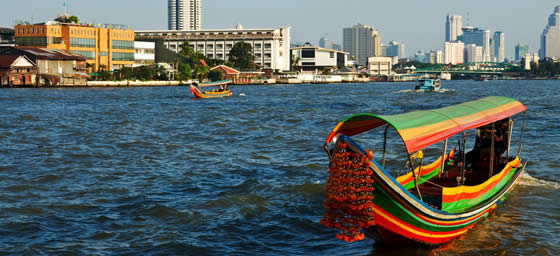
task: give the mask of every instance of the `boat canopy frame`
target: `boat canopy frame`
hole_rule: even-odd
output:
[[[325,143],[325,147],[339,134],[343,134],[350,137],[379,127],[387,124],[396,130],[404,144],[409,155],[424,148],[449,138],[464,131],[483,126],[515,115],[521,112],[527,111],[527,108],[520,102],[512,98],[501,96],[491,96],[477,100],[465,102],[457,105],[437,109],[427,110],[420,110],[401,114],[384,116],[365,113],[357,114],[349,117],[340,122],[330,133]]]

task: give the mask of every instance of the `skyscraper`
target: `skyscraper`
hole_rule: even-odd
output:
[[[168,0],[168,30],[201,30],[201,0]]]
[[[375,56],[381,56],[381,49],[380,38],[377,31],[373,27],[360,24],[355,25],[355,26],[343,29],[343,50],[350,53],[351,55],[355,57],[355,60],[358,65],[364,65],[364,66],[368,64],[368,57]]]
[[[529,52],[529,48],[528,45],[518,43],[515,47],[515,60],[517,61],[521,61],[522,58]]]
[[[384,56],[397,56],[399,59],[404,58],[405,52],[405,45],[400,43],[396,41],[390,41],[387,47],[386,55]]]
[[[505,42],[504,44],[505,37],[503,32],[499,31],[498,31],[494,33],[493,41],[494,51],[494,56],[496,57],[496,61],[499,62],[504,62],[505,58]]]
[[[330,49],[332,47],[332,43],[330,41],[327,37],[321,37],[319,41],[319,47],[325,48],[329,48]]]
[[[447,15],[446,20],[446,36],[445,41],[450,42],[457,41],[458,39],[463,33],[461,29],[462,27],[462,16],[452,15]]]
[[[472,27],[464,27],[462,29],[463,33],[462,37],[463,41],[466,45],[470,44],[474,44],[478,46],[482,46],[483,52],[483,61],[490,61],[491,52],[490,41],[490,31]]]
[[[560,4],[555,9],[553,13],[549,16],[549,20],[547,25],[544,30],[541,36],[541,47],[539,53],[540,57],[543,58],[549,57],[550,58],[560,58]]]

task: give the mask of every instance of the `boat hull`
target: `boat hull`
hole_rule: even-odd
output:
[[[505,198],[513,188],[521,179],[524,172],[524,164],[521,168],[517,162],[512,164],[518,166],[508,171],[514,173],[506,184],[496,195],[469,211],[453,214],[443,215],[447,218],[442,218],[441,214],[434,210],[430,210],[429,205],[424,205],[429,211],[423,211],[414,206],[411,200],[395,190],[388,184],[384,173],[374,171],[374,198],[373,215],[376,225],[369,228],[378,233],[377,239],[381,240],[388,245],[417,244],[432,246],[437,246],[448,242],[460,236],[472,228],[479,222],[487,218],[493,211]]]
[[[232,92],[228,90],[229,91],[215,92],[203,92],[201,91],[196,87],[192,85],[190,85],[190,90],[192,94],[195,98],[217,98],[228,97],[232,96]]]

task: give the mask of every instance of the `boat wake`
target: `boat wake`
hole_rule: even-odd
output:
[[[550,189],[560,189],[560,183],[552,181],[549,181],[543,180],[533,177],[526,172],[525,172],[521,181],[519,184],[521,185],[528,186],[545,188]]]
[[[410,89],[406,90],[401,90],[393,93],[444,93],[455,92],[455,89],[441,89],[437,91],[431,91],[419,90]]]

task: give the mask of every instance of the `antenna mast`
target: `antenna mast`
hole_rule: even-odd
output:
[[[68,15],[68,0],[64,0],[63,7],[64,5],[64,14],[67,15]]]

